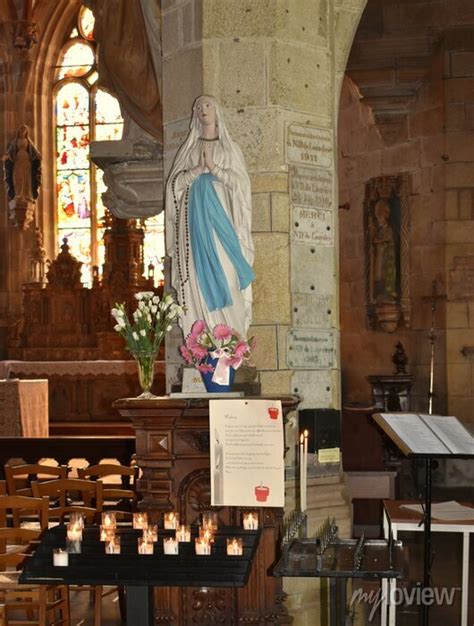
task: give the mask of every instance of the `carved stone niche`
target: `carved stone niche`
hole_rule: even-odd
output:
[[[411,309],[409,275],[409,207],[411,183],[410,174],[404,173],[397,176],[387,176],[374,178],[366,182],[364,206],[365,269],[366,287],[366,302],[369,327],[392,333],[400,326],[409,327]]]

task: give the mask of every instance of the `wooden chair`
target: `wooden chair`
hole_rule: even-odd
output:
[[[135,510],[138,499],[137,493],[132,486],[135,488],[138,476],[138,467],[133,467],[114,464],[100,464],[84,468],[78,468],[78,478],[93,480],[103,483],[103,507],[107,510],[112,510],[130,512]]]
[[[36,498],[32,497],[12,495],[0,495],[0,527],[4,528],[10,525],[14,527],[19,528],[25,522],[29,523],[34,522],[40,530],[44,529],[48,527],[48,517],[49,501],[47,497]]]
[[[95,520],[97,513],[101,512],[103,508],[103,487],[101,483],[82,479],[59,479],[50,481],[38,482],[32,482],[32,489],[35,496],[48,496],[50,504],[48,512],[49,520],[58,520],[61,524],[67,519],[70,513],[74,511],[81,512],[91,523]]]
[[[65,466],[59,466],[59,467],[40,464],[25,464],[21,465],[5,465],[4,470],[7,486],[8,495],[14,495],[33,496],[31,485],[32,481],[39,482],[44,480],[61,479],[67,478],[68,468]]]
[[[0,625],[5,626],[29,626],[70,625],[69,596],[67,586],[39,586],[19,584],[18,579],[20,572],[18,571],[29,556],[40,536],[47,524],[48,497],[38,499],[21,496],[0,496],[0,565]],[[36,529],[29,529],[14,527],[3,527],[7,520],[7,514],[9,510],[20,514],[25,510],[37,512],[40,528]]]
[[[63,523],[71,511],[81,511],[91,522],[103,510],[103,484],[99,481],[93,481],[79,478],[77,479],[62,479],[36,483],[32,483],[33,494],[47,495],[52,503],[58,502],[58,506],[50,506],[48,513],[50,519],[56,519]],[[101,600],[103,596],[103,586],[92,586],[85,585],[74,588],[80,591],[89,591],[94,607],[94,626],[101,626]],[[72,500],[76,504],[69,504]]]

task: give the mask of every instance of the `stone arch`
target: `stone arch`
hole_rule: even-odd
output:
[[[357,29],[368,0],[354,0],[350,3],[341,2],[341,6],[335,12],[335,31],[334,35],[335,47],[335,57],[334,61],[335,79],[336,116],[339,103],[342,84],[347,64],[347,62]]]

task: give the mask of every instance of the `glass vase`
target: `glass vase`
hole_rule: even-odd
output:
[[[138,376],[139,382],[142,392],[138,397],[140,399],[152,399],[158,397],[152,394],[150,390],[152,386],[154,378],[154,369],[157,352],[153,352],[141,351],[133,355],[137,362],[138,370]]]

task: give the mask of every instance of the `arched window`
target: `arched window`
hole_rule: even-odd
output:
[[[98,88],[95,46],[93,38],[94,17],[90,9],[82,6],[78,14],[77,23],[61,51],[55,77],[54,101],[55,105],[56,159],[55,169],[56,183],[56,234],[58,246],[66,236],[72,254],[83,263],[82,274],[84,284],[90,286],[92,279],[92,266],[97,265],[101,268],[104,261],[103,232],[103,218],[106,210],[101,199],[101,194],[106,190],[103,180],[103,172],[89,160],[89,143],[95,140],[116,140],[121,138],[123,123],[118,102],[113,96]],[[164,254],[164,213],[144,221],[145,237],[144,264],[145,272],[150,262],[155,266],[155,280],[162,279],[162,258]]]

